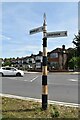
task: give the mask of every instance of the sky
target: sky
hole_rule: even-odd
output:
[[[0,8],[2,7],[2,9],[0,9],[0,22],[1,20],[0,25],[0,51],[1,55],[0,57],[4,58],[23,57],[28,56],[32,54],[38,54],[38,52],[43,50],[43,45],[42,47],[43,40],[42,42],[43,34],[42,32],[41,32],[30,35],[29,32],[30,30],[35,28],[40,27],[43,25],[43,17],[44,13],[46,13],[47,31],[48,32],[67,31],[68,34],[67,37],[63,37],[49,38],[47,40],[48,45],[47,47],[48,51],[50,51],[58,47],[60,47],[61,48],[63,44],[65,45],[66,49],[70,47],[73,47],[72,41],[73,41],[75,33],[77,36],[78,30],[78,3],[76,2],[2,2],[2,5],[0,2]]]
[[[78,4],[78,29],[80,32],[80,1]]]

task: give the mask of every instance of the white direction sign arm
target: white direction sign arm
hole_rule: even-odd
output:
[[[33,34],[40,32],[44,31],[43,30],[43,26],[30,30],[30,35]]]
[[[47,34],[47,38],[56,37],[63,37],[67,36],[67,31],[61,31],[57,32],[48,32]]]

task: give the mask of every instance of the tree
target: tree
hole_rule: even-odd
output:
[[[70,69],[74,69],[75,64],[74,59],[75,55],[76,57],[76,49],[72,48],[68,48],[67,51],[68,55],[66,67],[68,68],[69,66]]]
[[[74,71],[77,67],[77,57],[72,57],[69,61],[69,63],[68,64],[70,69],[74,69]]]
[[[76,34],[74,39],[73,40],[74,45],[75,44],[77,51],[77,64],[79,71],[80,69],[80,34],[79,32],[77,36]]]
[[[76,34],[74,40],[73,38],[73,42],[76,46],[77,50],[77,57],[80,57],[80,34],[79,32],[77,36]]]
[[[11,66],[11,62],[8,60],[7,60],[4,62],[4,66]]]
[[[11,58],[6,58],[5,57],[3,66],[11,66]]]

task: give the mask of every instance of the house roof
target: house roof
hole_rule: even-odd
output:
[[[49,52],[48,53],[49,56],[51,53],[61,53],[63,49],[64,48],[57,48],[53,50]],[[65,50],[67,54],[67,49],[65,49]]]
[[[49,54],[58,52],[56,53],[58,53],[62,51],[62,48],[57,48],[49,52],[47,53]]]

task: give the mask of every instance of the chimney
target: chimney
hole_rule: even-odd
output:
[[[65,45],[62,45],[62,49],[65,50]]]

